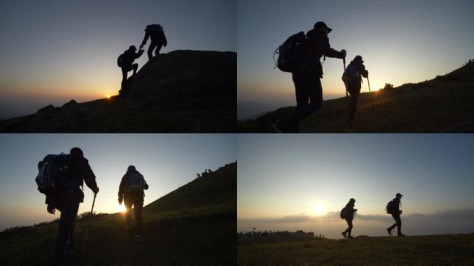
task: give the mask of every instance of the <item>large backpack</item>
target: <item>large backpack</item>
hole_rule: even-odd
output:
[[[46,195],[56,194],[58,192],[65,186],[66,186],[68,181],[69,176],[70,160],[71,162],[70,155],[66,155],[62,153],[58,155],[51,154],[46,156],[43,160],[38,163],[39,172],[35,180],[36,181],[38,190],[42,193]]]
[[[349,64],[344,73],[342,77],[343,81],[348,82],[356,79],[360,79],[360,72],[359,67],[353,64]]]
[[[125,65],[125,52],[119,56],[117,60],[117,63],[118,67],[124,67]]]
[[[304,44],[306,40],[305,32],[301,31],[292,35],[282,44],[275,50],[274,55],[274,62],[275,60],[275,55],[279,54],[276,63],[276,67],[282,71],[287,72],[294,72],[301,62],[302,57],[304,52]]]
[[[345,206],[340,212],[340,217],[341,219],[345,219],[346,218],[348,213],[347,214],[347,210]]]
[[[389,214],[393,214],[396,210],[396,205],[394,201],[392,200],[388,202],[386,208],[387,213]]]

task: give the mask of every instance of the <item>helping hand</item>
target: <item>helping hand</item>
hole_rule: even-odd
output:
[[[342,58],[345,58],[347,53],[345,49],[342,49],[341,52],[342,54]]]
[[[52,214],[55,214],[55,210],[54,206],[53,206],[49,204],[47,206],[47,211]]]

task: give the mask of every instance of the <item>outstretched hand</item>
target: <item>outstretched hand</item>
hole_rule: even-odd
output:
[[[55,209],[52,205],[48,204],[47,207],[47,209],[48,213],[55,214]]]
[[[347,53],[345,49],[343,49],[341,50],[342,58],[343,60],[345,58]]]

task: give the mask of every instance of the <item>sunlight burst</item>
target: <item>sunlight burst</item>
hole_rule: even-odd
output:
[[[319,205],[315,205],[313,208],[313,215],[315,216],[319,216],[323,215],[323,208],[322,206],[318,204]]]
[[[121,213],[125,213],[126,212],[126,208],[124,204],[122,204],[118,206],[118,211]]]

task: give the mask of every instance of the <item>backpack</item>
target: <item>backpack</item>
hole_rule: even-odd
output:
[[[58,155],[51,154],[47,155],[43,160],[38,163],[39,172],[35,180],[36,181],[38,190],[45,195],[49,195],[54,194],[61,190],[67,183],[69,175],[70,155],[66,155],[62,153]]]
[[[352,81],[352,80],[361,78],[360,77],[360,72],[357,66],[353,64],[349,64],[344,73],[342,77],[342,80],[346,82]]]
[[[301,61],[301,57],[303,56],[303,50],[306,37],[305,32],[301,31],[297,33],[292,35],[282,44],[274,51],[274,62],[275,60],[275,55],[278,54],[278,58],[275,64],[281,71],[288,72],[294,72],[299,65]]]
[[[125,65],[125,53],[122,54],[118,57],[117,62],[118,67],[124,67]]]
[[[393,214],[396,210],[395,202],[392,200],[388,202],[386,208],[387,213],[389,214]]]
[[[340,212],[340,217],[341,219],[345,219],[348,213],[347,214],[347,210],[345,206]]]

